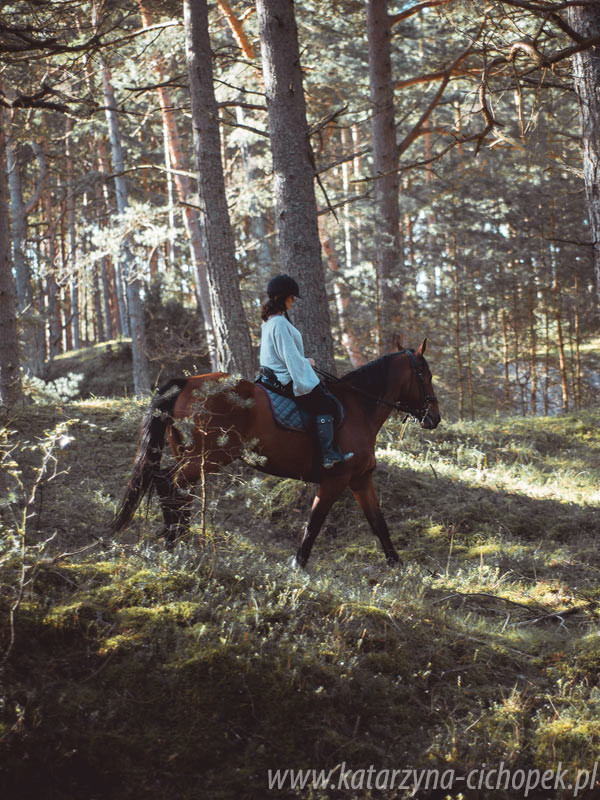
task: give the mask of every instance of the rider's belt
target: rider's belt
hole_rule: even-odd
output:
[[[291,381],[287,384],[283,384],[277,379],[276,374],[270,367],[261,366],[255,382],[263,385],[267,388],[279,394],[289,397],[293,397],[293,382]]]

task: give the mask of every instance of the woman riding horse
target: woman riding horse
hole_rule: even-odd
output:
[[[338,405],[334,397],[325,390],[313,368],[316,364],[312,358],[305,358],[301,332],[290,323],[287,312],[300,295],[297,282],[285,273],[272,278],[267,287],[268,299],[262,307],[262,325],[260,354],[261,376],[266,384],[270,369],[281,387],[281,393],[295,398],[298,405],[313,417],[324,468],[329,470],[338,463],[346,461],[353,457],[353,452],[343,453],[334,444],[334,419],[338,412]]]
[[[313,438],[303,432],[282,429],[275,421],[267,393],[257,384],[218,373],[171,380],[157,391],[143,421],[138,449],[128,487],[111,526],[112,533],[117,533],[128,525],[144,496],[156,489],[164,518],[164,534],[169,547],[184,533],[189,522],[192,496],[187,493],[204,476],[239,458],[249,460],[252,465],[268,474],[317,483],[318,488],[296,558],[298,566],[305,566],[316,538],[332,505],[347,487],[351,489],[381,545],[389,563],[397,563],[399,559],[377,499],[373,479],[376,462],[374,452],[378,431],[394,410],[413,416],[422,428],[431,430],[439,424],[441,417],[432,384],[432,376],[424,356],[426,341],[416,351],[404,349],[381,357],[349,373],[331,385],[331,390],[345,407],[345,418],[337,434],[342,447],[355,455],[330,469],[315,468]],[[162,452],[167,436],[176,462],[174,467],[161,467]],[[246,459],[249,449],[260,458]]]

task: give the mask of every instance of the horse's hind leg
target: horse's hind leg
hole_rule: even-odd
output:
[[[162,531],[165,537],[167,548],[172,547],[178,538],[187,531],[191,515],[192,495],[178,488],[173,478],[174,473],[173,469],[162,469],[154,476],[154,484],[159,498],[164,520],[164,527]]]
[[[330,509],[343,490],[347,485],[348,477],[342,474],[339,478],[327,481],[319,485],[312,507],[310,516],[299,548],[295,558],[296,564],[301,567],[305,567],[312,548]]]
[[[398,563],[400,559],[391,541],[389,530],[380,508],[376,494],[371,472],[351,482],[350,486],[356,499],[364,513],[374,534],[379,538],[387,560],[390,565]]]

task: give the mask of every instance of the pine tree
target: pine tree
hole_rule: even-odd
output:
[[[289,274],[297,279],[302,300],[294,309],[294,318],[303,334],[305,350],[322,369],[333,370],[333,346],[330,317],[325,287],[317,220],[317,209],[314,186],[315,163],[310,145],[293,0],[257,0],[260,31],[263,71],[269,118],[270,141],[273,160],[273,175],[279,244],[280,262],[277,271]]]
[[[250,377],[255,372],[248,325],[242,305],[234,242],[228,210],[221,154],[221,144],[213,82],[212,57],[208,28],[208,10],[206,0],[184,0],[184,16],[186,35],[186,52],[192,108],[192,117],[199,190],[203,202],[208,262],[208,279],[215,336],[216,361],[213,368]]]
[[[22,392],[17,326],[16,288],[12,271],[10,252],[10,230],[7,191],[7,172],[5,142],[5,114],[0,108],[0,404],[10,406],[20,400]]]

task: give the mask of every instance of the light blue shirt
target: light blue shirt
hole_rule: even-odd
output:
[[[299,396],[307,394],[319,384],[320,380],[304,354],[303,342],[301,334],[283,315],[274,315],[262,324],[260,355],[260,365],[272,369],[281,383],[285,385],[292,381],[294,395]]]

